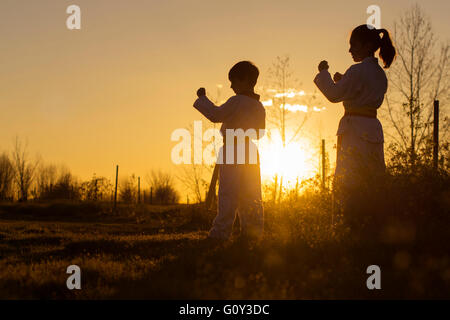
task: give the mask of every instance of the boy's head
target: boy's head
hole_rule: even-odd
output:
[[[257,81],[259,75],[259,71],[257,67],[251,62],[247,61],[241,61],[236,64],[230,69],[228,77],[231,83],[231,87],[236,94],[239,94],[244,92],[253,91]]]

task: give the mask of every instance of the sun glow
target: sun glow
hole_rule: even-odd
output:
[[[286,187],[294,187],[298,177],[299,181],[313,177],[317,172],[317,152],[312,145],[310,140],[305,138],[301,138],[288,144],[284,148],[281,136],[278,130],[270,131],[270,135],[265,136],[259,143],[259,148],[261,163],[261,173],[263,180],[271,180],[276,175],[283,177],[283,185]]]

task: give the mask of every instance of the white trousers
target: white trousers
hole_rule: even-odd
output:
[[[210,238],[228,239],[231,235],[233,224],[237,213],[240,220],[241,235],[257,238],[261,236],[263,231],[264,217],[261,192],[261,180],[259,164],[221,164],[219,171],[218,211],[209,234]]]
[[[384,179],[385,167],[383,144],[384,141],[382,127],[378,119],[350,116],[345,116],[341,120],[338,133],[336,169],[333,184],[333,195],[335,200],[336,210],[335,214],[339,215],[343,213],[349,217],[353,214],[359,215],[364,213],[366,210],[365,206],[369,203],[368,199],[375,193],[380,186],[380,182]]]
[[[376,178],[384,174],[385,170],[385,165],[383,145],[384,139],[382,127],[378,119],[356,116],[346,116],[341,119],[337,135],[338,139],[337,146],[337,154],[335,175],[335,179],[341,186],[350,187],[357,187],[363,184],[371,183],[372,178]]]

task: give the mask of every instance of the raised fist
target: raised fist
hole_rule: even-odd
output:
[[[321,61],[319,64],[318,69],[320,73],[323,70],[328,70],[329,68],[328,62],[324,60],[325,61]]]
[[[333,77],[334,82],[337,82],[341,80],[343,76],[343,75],[338,72],[336,72]]]
[[[201,87],[203,88],[199,88],[197,91],[197,96],[199,97],[204,96],[206,95],[206,91],[205,88]]]

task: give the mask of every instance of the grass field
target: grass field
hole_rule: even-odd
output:
[[[265,206],[265,235],[261,243],[244,243],[234,236],[232,240],[221,245],[212,244],[205,240],[214,213],[204,210],[201,205],[153,206],[122,206],[113,214],[109,204],[56,202],[52,203],[0,204],[0,298],[5,299],[117,299],[335,299],[446,298],[450,298],[450,237],[448,233],[448,218],[429,225],[421,217],[431,217],[418,213],[431,206],[438,211],[448,208],[448,191],[422,204],[415,194],[410,195],[417,201],[403,215],[399,212],[384,215],[383,224],[373,223],[362,232],[355,232],[342,225],[330,228],[330,203],[320,194],[307,194],[298,199],[281,204]],[[66,267],[78,264],[82,273],[82,290],[68,290],[66,286]],[[366,268],[373,263],[381,267],[381,290],[368,290],[366,286]],[[414,219],[405,217],[415,212]]]

